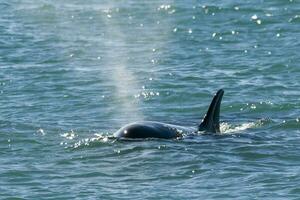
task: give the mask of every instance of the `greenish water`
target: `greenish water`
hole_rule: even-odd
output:
[[[170,0],[144,1],[133,0],[123,1],[77,1],[14,0],[7,2],[0,0],[0,199],[234,199],[298,199],[300,195],[300,94],[299,90],[300,84],[300,4],[299,0],[287,1],[279,0],[231,1],[174,1]],[[206,111],[213,94],[220,88],[226,90],[221,110],[222,134],[215,136],[206,135],[188,136],[181,140],[148,140],[136,142],[115,141],[109,137],[119,128],[127,123],[139,120],[152,120],[192,127],[198,123]]]

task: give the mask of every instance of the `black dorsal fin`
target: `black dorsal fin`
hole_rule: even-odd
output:
[[[215,95],[210,105],[208,110],[201,123],[198,127],[198,131],[202,131],[215,133],[219,133],[220,131],[219,117],[220,113],[220,107],[224,91],[223,89],[220,89]]]

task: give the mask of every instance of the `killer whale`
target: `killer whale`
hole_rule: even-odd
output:
[[[114,137],[119,138],[159,138],[166,139],[179,138],[183,136],[182,133],[185,132],[197,132],[220,133],[220,126],[219,122],[220,110],[221,103],[224,92],[224,89],[219,89],[213,98],[206,114],[205,114],[203,119],[197,128],[193,129],[180,126],[153,121],[144,121],[131,123],[121,127],[118,131],[114,133]]]

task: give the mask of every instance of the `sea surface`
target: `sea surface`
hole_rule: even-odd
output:
[[[300,0],[248,0],[242,1],[176,0],[63,0],[12,0],[8,1],[0,0],[0,199],[56,199],[221,199],[300,199]],[[127,123],[143,120],[159,121],[193,128],[201,121],[215,92],[222,87],[225,91],[221,111],[221,133],[216,135],[202,134],[187,135],[181,139],[168,140],[152,139],[133,141],[120,141],[113,138],[113,133]]]

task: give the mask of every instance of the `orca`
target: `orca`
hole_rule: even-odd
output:
[[[128,139],[155,138],[170,139],[175,138],[179,138],[183,137],[183,133],[196,133],[200,132],[211,133],[220,133],[220,124],[219,120],[221,103],[224,92],[224,89],[219,89],[213,98],[206,114],[201,122],[197,128],[190,128],[169,124],[153,121],[143,121],[131,123],[124,126],[114,133],[114,137],[122,139],[123,138]]]

